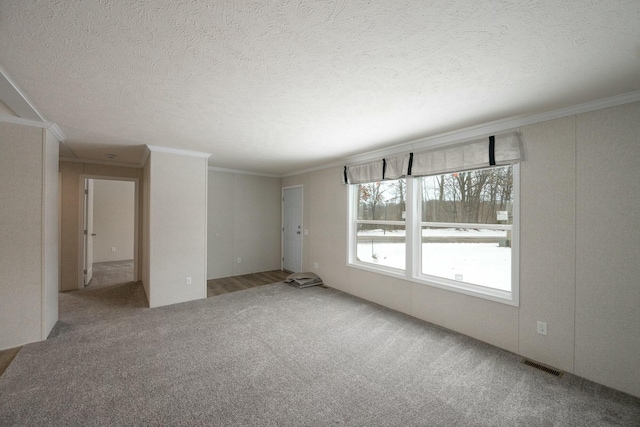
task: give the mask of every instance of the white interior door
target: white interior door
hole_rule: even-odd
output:
[[[283,189],[283,269],[292,272],[302,272],[302,266],[302,187]]]
[[[93,256],[93,237],[95,236],[93,226],[93,187],[94,181],[91,179],[85,179],[84,210],[84,286],[88,285],[92,278]]]

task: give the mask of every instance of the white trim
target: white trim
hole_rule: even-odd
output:
[[[474,297],[488,300],[512,306],[519,307],[519,302],[513,298],[513,293],[511,292],[475,285],[464,282],[458,282],[428,275],[423,275],[420,277],[411,278],[411,282],[419,285],[435,287],[441,289],[463,294]]]
[[[406,264],[404,270],[382,265],[378,265],[371,263],[367,263],[357,260],[357,252],[356,248],[357,242],[357,223],[371,223],[375,224],[388,223],[391,225],[405,225],[405,244],[408,234],[408,224],[406,221],[364,220],[353,220],[354,214],[357,214],[358,194],[355,189],[358,184],[349,185],[348,192],[348,217],[347,254],[347,267],[350,267],[399,279],[405,280],[409,280],[408,271]],[[407,195],[411,192],[407,185]],[[406,202],[409,201],[407,196]]]
[[[356,262],[347,263],[347,267],[354,268],[376,274],[379,274],[398,279],[408,281],[412,280],[405,274],[405,270],[395,269],[395,268],[382,265],[376,265],[371,263],[367,263],[359,261],[354,261]]]
[[[188,156],[196,157],[209,158],[211,155],[211,153],[200,152],[183,149],[179,149],[175,148],[150,145],[147,144],[146,146],[150,151],[161,152],[172,154]]]
[[[140,165],[127,163],[113,162],[109,161],[93,160],[78,158],[74,159],[66,157],[60,157],[59,161],[61,162],[80,163],[102,165],[120,167],[135,168],[140,169],[141,167]]]
[[[12,110],[20,117],[28,120],[46,122],[46,121],[24,94],[1,67],[0,69],[0,99]]]
[[[36,121],[31,119],[27,119],[15,116],[4,114],[0,114],[0,122],[22,125],[46,129],[54,123],[41,121]]]
[[[278,175],[282,178],[290,177],[312,172],[328,169],[334,167],[340,166],[344,166],[346,162],[344,161],[339,161],[331,163],[322,165],[304,169],[286,173]]]
[[[419,200],[419,177],[406,177],[406,207],[407,217],[405,221],[367,220],[354,219],[358,203],[356,185],[348,185],[347,246],[347,267],[355,268],[377,274],[385,275],[419,285],[430,286],[512,306],[519,307],[519,234],[520,173],[519,164],[513,164],[513,211],[514,224],[462,224],[475,228],[479,226],[493,229],[508,230],[512,231],[511,262],[511,291],[507,291],[464,282],[459,282],[444,278],[422,274],[421,268],[422,258],[422,246],[420,237],[422,226],[448,227],[453,226],[460,226],[461,223],[438,223],[421,221],[421,216]],[[405,225],[405,241],[406,253],[404,270],[357,260],[357,241],[356,230],[357,224],[376,224]]]
[[[204,193],[204,231],[203,235],[204,245],[204,261],[203,259],[204,268],[203,299],[207,299],[208,289],[207,283],[208,277],[208,215],[209,211],[208,198],[208,176],[206,176],[204,182],[205,186]],[[205,174],[208,175],[208,169],[207,171],[208,163],[205,159],[204,164],[205,170]]]
[[[4,114],[0,114],[0,122],[22,125],[27,126],[40,128],[49,130],[52,134],[59,142],[63,142],[67,139],[63,132],[60,129],[56,123],[44,121],[42,122]]]
[[[134,182],[134,245],[133,249],[134,259],[134,281],[141,281],[141,271],[140,264],[142,261],[141,250],[140,233],[140,213],[141,215],[140,196],[141,191],[140,184],[140,178],[86,174],[80,174],[80,205],[79,209],[80,213],[79,230],[78,265],[78,289],[84,289],[83,265],[85,253],[84,244],[84,204],[83,200],[84,194],[84,183],[86,179]]]
[[[211,166],[207,166],[209,171],[229,173],[249,175],[276,178],[280,178],[281,176],[276,174],[262,173],[242,170],[230,169]]]
[[[11,79],[0,66],[0,100],[8,106],[18,117],[0,114],[0,121],[5,122],[43,128],[50,130],[54,137],[60,142],[66,140],[66,137],[57,124],[47,121],[40,113],[33,104]]]
[[[508,224],[472,223],[459,223],[437,222],[419,222],[419,227],[442,228],[465,228],[480,229],[503,230],[507,231],[513,229],[512,224]]]
[[[512,164],[513,178],[513,200],[514,200],[512,213],[515,223],[511,231],[511,240],[512,286],[511,305],[519,307],[520,302],[519,298],[520,276],[519,265],[520,267],[520,223],[521,225],[520,208],[521,201],[520,194],[521,177],[520,170],[520,164]]]
[[[149,146],[145,145],[144,151],[140,161],[139,166],[140,168],[144,168],[145,165],[150,155],[151,151],[149,148]]]
[[[56,123],[49,123],[51,124],[47,128],[59,142],[63,142],[67,139],[66,136],[58,126]]]
[[[406,221],[384,220],[355,220],[356,225],[357,224],[370,224],[374,225],[378,224],[383,225],[405,225]]]
[[[281,177],[288,177],[345,165],[365,162],[405,152],[462,142],[467,140],[505,131],[513,131],[520,127],[565,117],[640,101],[640,91],[632,92],[601,99],[537,114],[525,116],[518,116],[494,121],[441,134],[423,138],[352,156],[324,165],[287,173],[279,175]]]

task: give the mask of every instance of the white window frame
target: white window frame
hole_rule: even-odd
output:
[[[419,188],[418,178],[406,177],[406,221],[358,220],[357,216],[358,202],[357,184],[349,185],[348,196],[348,213],[347,266],[413,282],[417,284],[434,287],[501,303],[513,306],[519,306],[519,283],[520,199],[520,165],[516,163],[511,165],[513,169],[513,193],[512,224],[508,226],[490,224],[488,228],[499,229],[511,229],[511,292],[454,280],[422,274],[421,269],[421,238],[422,227],[432,224],[436,226],[447,225],[443,223],[422,222],[418,204]],[[406,258],[404,270],[356,260],[357,242],[357,225],[363,223],[369,223],[395,225],[405,225],[406,245]]]
[[[401,269],[357,260],[357,232],[358,224],[400,225],[404,226],[406,239],[408,239],[409,226],[409,222],[407,218],[403,221],[375,220],[360,220],[357,218],[358,214],[358,193],[357,188],[359,184],[349,185],[349,203],[348,214],[349,218],[348,237],[348,250],[347,248],[348,260],[347,265],[352,267],[400,278],[405,278],[407,265],[405,260],[405,269]],[[409,194],[407,186],[407,196]]]

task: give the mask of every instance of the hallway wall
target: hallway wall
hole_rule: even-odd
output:
[[[96,235],[93,240],[93,251],[94,263],[114,261],[129,260],[134,259],[134,226],[135,204],[135,183],[131,181],[103,180],[94,180],[94,231]]]

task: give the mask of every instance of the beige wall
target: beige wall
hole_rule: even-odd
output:
[[[283,178],[282,187],[304,184],[304,223],[309,232],[304,238],[303,270],[312,270],[314,261],[320,265],[317,272],[328,285],[375,302],[623,391],[640,397],[640,314],[639,257],[640,227],[638,222],[640,179],[640,102],[523,127],[521,131],[526,157],[521,166],[520,307],[514,307],[353,268],[347,266],[347,187],[341,184],[341,167]],[[536,334],[537,320],[548,322],[548,336]]]
[[[103,180],[94,180],[94,231],[96,235],[93,240],[93,257],[94,263],[125,260],[132,260],[134,252],[135,187],[135,183],[131,181]],[[117,249],[113,253],[112,248]]]
[[[620,107],[603,110],[581,115],[576,118],[577,162],[576,221],[576,254],[575,373],[640,397],[640,141],[640,102]]]
[[[44,330],[43,338],[46,338],[58,319],[59,264],[59,143],[49,131],[44,131],[44,143],[45,153],[44,157],[45,167],[43,184],[44,188],[43,231],[44,260],[43,265],[43,275],[45,286],[43,294]]]
[[[149,302],[150,288],[149,286],[150,282],[150,249],[151,245],[150,226],[151,221],[150,206],[150,163],[147,159],[143,169],[142,190],[141,203],[142,207],[141,246],[141,258],[140,262],[141,270],[141,278],[147,299]]]
[[[112,177],[141,179],[143,169],[61,161],[60,168],[62,179],[61,212],[61,277],[60,290],[64,291],[77,289],[82,287],[82,256],[83,247],[81,229],[82,225],[81,206],[82,199],[81,190],[81,176],[85,175],[91,177]]]
[[[0,231],[0,350],[10,348],[45,339],[57,320],[57,298],[52,298],[56,293],[58,285],[57,256],[58,243],[57,228],[57,143],[44,129],[5,123],[0,123]]]
[[[280,269],[280,259],[281,193],[280,178],[275,178],[209,170],[208,175],[208,247],[207,278],[210,279]]]
[[[152,150],[147,161],[149,170],[149,195],[148,204],[149,228],[148,241],[143,244],[149,247],[149,271],[145,287],[151,308],[198,299],[206,298],[207,232],[207,158],[201,157]],[[187,277],[191,277],[191,284],[187,284]]]

